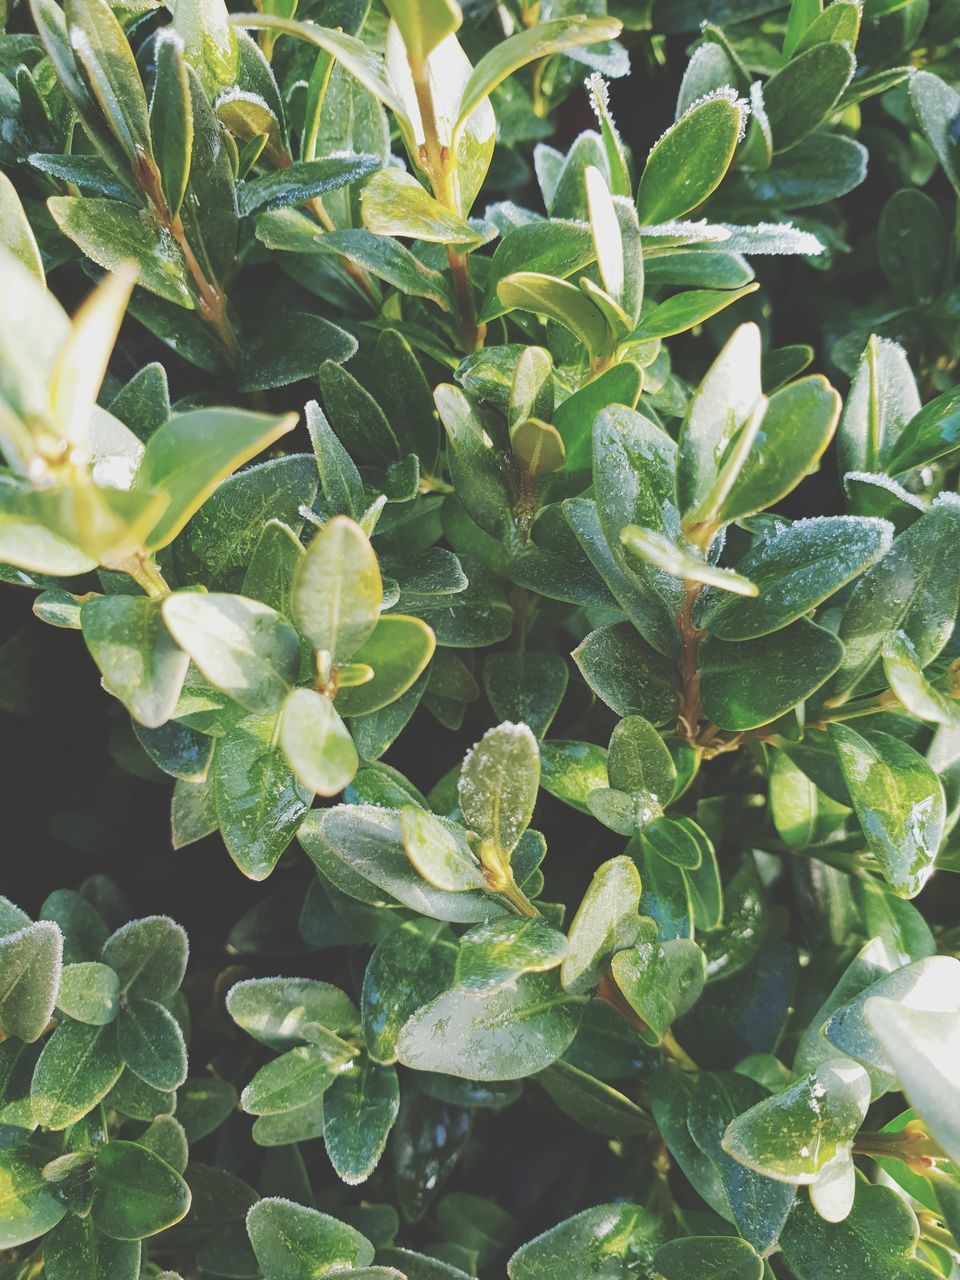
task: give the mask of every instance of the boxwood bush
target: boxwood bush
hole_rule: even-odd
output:
[[[960,588],[957,206],[960,170],[960,3],[949,0],[469,0],[259,0],[251,13],[210,0],[11,0],[0,42],[0,545],[6,854],[0,914],[0,1275],[5,1280],[468,1280],[956,1280],[960,1267],[960,648],[954,634]]]

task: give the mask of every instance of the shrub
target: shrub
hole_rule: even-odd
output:
[[[0,900],[0,1276],[14,1280],[304,1280],[335,1273],[361,1280],[586,1280],[906,1280],[957,1276],[960,1253],[960,935],[951,873],[960,872],[960,659],[953,634],[960,596],[955,250],[960,9],[952,0],[649,0],[456,5],[456,0],[264,0],[253,13],[230,13],[221,1],[14,0],[0,44],[0,447],[0,573],[13,622],[0,649],[9,760],[8,824],[23,820]]]

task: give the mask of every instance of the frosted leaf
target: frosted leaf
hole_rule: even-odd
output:
[[[804,231],[790,223],[760,223],[755,225],[743,226],[723,223],[723,229],[728,232],[729,238],[724,245],[727,250],[752,255],[801,255],[816,256],[825,252],[826,246],[812,233]]]

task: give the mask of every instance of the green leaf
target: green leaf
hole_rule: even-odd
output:
[[[650,1120],[643,1110],[617,1089],[561,1059],[539,1074],[537,1080],[560,1110],[583,1127],[611,1138],[621,1137],[650,1133]]]
[[[70,1216],[56,1227],[44,1240],[43,1251],[44,1274],[50,1280],[75,1280],[79,1275],[85,1280],[137,1280],[140,1274],[141,1252],[139,1242],[112,1240],[98,1231],[90,1219]]]
[[[462,937],[456,965],[456,985],[471,991],[487,991],[514,981],[519,975],[530,972],[542,972],[556,967],[562,963],[567,953],[567,941],[562,933],[537,919],[514,919],[505,918],[485,922],[472,928]]]
[[[907,425],[921,412],[919,393],[905,353],[900,346],[890,341],[872,336],[858,364],[845,405],[838,433],[838,458],[842,472],[874,471],[885,463]]]
[[[629,623],[617,623],[602,627],[590,633],[572,655],[588,684],[600,698],[620,716],[641,715],[655,725],[664,725],[674,718],[678,704],[678,691],[674,664],[649,647]]]
[[[698,945],[690,939],[675,939],[659,942],[657,924],[647,916],[639,921],[639,930],[632,946],[616,952],[611,961],[612,974],[618,988],[631,1007],[647,1025],[649,1031],[640,1033],[649,1043],[658,1044],[676,1020],[694,1004],[702,991],[706,976],[706,957]]]
[[[415,918],[400,925],[379,944],[368,963],[363,982],[361,1005],[364,1039],[369,1054],[376,1062],[389,1063],[396,1061],[399,1033],[409,1017],[453,983],[457,956],[456,942],[448,929],[441,922]]]
[[[484,530],[495,537],[512,524],[511,503],[504,468],[479,410],[472,400],[458,388],[445,383],[436,388],[434,396],[439,416],[449,442],[447,461],[459,497],[470,516]]]
[[[486,893],[474,892],[447,893],[428,884],[412,866],[404,850],[399,811],[383,809],[373,805],[342,805],[335,808],[310,814],[302,824],[299,834],[300,842],[321,873],[343,892],[361,901],[380,906],[395,899],[421,913],[436,919],[462,923],[472,923],[505,913],[498,901]]]
[[[380,617],[372,633],[352,656],[352,662],[372,667],[374,677],[368,682],[351,687],[341,687],[337,694],[338,710],[348,716],[367,715],[389,705],[404,694],[417,680],[434,654],[436,642],[432,629],[420,619],[399,614],[389,614]]]
[[[806,519],[773,528],[765,535],[760,536],[736,568],[757,587],[756,599],[733,599],[730,594],[708,591],[702,596],[698,624],[724,640],[747,640],[776,631],[803,616],[861,574],[889,551],[894,530],[888,522],[872,518],[835,516]]]
[[[788,627],[753,640],[733,642],[710,638],[702,647],[700,658],[701,696],[705,715],[723,729],[745,731],[771,722],[803,701],[823,685],[841,664],[844,648],[832,633],[801,617]]]
[[[458,215],[447,208],[425,190],[414,176],[395,168],[380,169],[364,186],[361,197],[361,207],[364,225],[370,231],[382,236],[392,236],[471,249],[482,243],[482,236]]]
[[[620,1202],[587,1209],[549,1229],[517,1250],[508,1261],[507,1270],[510,1280],[554,1280],[569,1270],[571,1259],[576,1259],[583,1276],[607,1280],[627,1280],[637,1273],[637,1267],[649,1272],[662,1239],[662,1228],[658,1219],[639,1205]]]
[[[857,63],[850,49],[840,43],[821,43],[798,55],[767,81],[764,87],[764,103],[770,123],[775,151],[785,151],[799,143],[832,114],[840,98],[853,76]]]
[[[914,648],[922,668],[940,653],[952,631],[960,588],[960,565],[949,549],[960,528],[960,505],[941,500],[895,540],[892,549],[860,579],[846,603],[838,632],[844,646],[844,659],[831,689],[832,703],[845,701],[855,690],[865,694],[883,686],[880,662],[884,640],[895,631],[902,631]]]
[[[605,317],[595,304],[575,285],[542,273],[521,270],[506,276],[497,284],[497,298],[504,309],[521,309],[543,316],[564,326],[583,345],[590,360],[599,361],[615,344]]]
[[[279,743],[301,787],[310,792],[325,796],[336,795],[352,780],[359,764],[359,758],[351,736],[329,697],[310,688],[297,688],[290,691],[283,705],[280,721]]]
[[[458,798],[465,821],[486,841],[493,842],[503,855],[510,856],[531,820],[539,786],[540,766],[538,743],[527,725],[506,722],[487,732],[464,759],[458,784]]]
[[[806,476],[814,472],[835,431],[840,411],[840,397],[823,377],[813,375],[784,387],[770,398],[752,446],[727,493],[718,507],[717,518],[723,522],[737,520],[773,505],[790,492]]]
[[[603,863],[596,871],[571,923],[568,939],[568,951],[561,968],[561,980],[564,988],[576,995],[584,995],[599,984],[606,962],[615,952],[633,945],[640,924],[639,915],[641,880],[636,865],[630,857],[622,856]]]
[[[183,43],[174,30],[166,29],[158,34],[156,45],[156,75],[149,113],[150,128],[168,210],[172,217],[177,217],[187,191],[193,142],[193,119],[191,98],[183,53]]]
[[[148,443],[136,479],[136,486],[141,489],[155,489],[169,495],[169,504],[150,534],[148,546],[154,550],[167,546],[199,509],[221,481],[296,426],[296,415],[272,416],[235,409],[204,408],[177,414],[154,432]]]
[[[593,426],[598,413],[612,404],[621,404],[632,410],[637,403],[643,383],[643,374],[639,366],[629,361],[624,361],[609,369],[572,394],[556,408],[553,421],[564,442],[566,470],[573,472],[590,467],[593,444]]]
[[[857,732],[845,724],[831,724],[828,729],[864,835],[889,884],[900,897],[916,897],[931,874],[944,829],[945,801],[941,780],[916,750],[900,739],[877,731]]]
[[[47,206],[59,229],[97,264],[107,270],[116,271],[125,263],[133,261],[138,267],[137,282],[145,289],[163,299],[191,310],[196,305],[189,281],[189,273],[182,251],[169,233],[155,226],[130,205],[116,200],[88,197],[57,196],[48,199]]]
[[[363,1054],[334,1083],[324,1102],[324,1141],[328,1155],[339,1178],[349,1185],[358,1185],[370,1178],[380,1159],[399,1109],[399,1087],[395,1067],[378,1064]]]
[[[220,744],[214,761],[214,782],[218,823],[228,852],[244,874],[257,881],[268,877],[293,838],[309,808],[310,792],[299,784],[282,748],[274,740],[276,722],[273,717],[248,717],[230,731]]]
[[[132,1000],[121,1009],[117,1022],[117,1047],[126,1065],[144,1082],[161,1091],[174,1091],[185,1081],[187,1073],[187,1052],[180,1027],[170,1012],[156,1001],[143,999]]]
[[[99,1148],[95,1162],[91,1214],[92,1221],[102,1233],[116,1240],[136,1240],[159,1233],[182,1219],[189,1210],[191,1202],[190,1189],[179,1174],[150,1150],[133,1142],[114,1140]]]
[[[664,1244],[657,1253],[654,1262],[656,1274],[664,1280],[687,1280],[695,1275],[698,1280],[764,1280],[764,1261],[746,1240],[709,1236],[677,1238]]]
[[[43,1235],[57,1225],[67,1212],[66,1206],[56,1194],[54,1188],[44,1179],[42,1171],[44,1157],[23,1147],[6,1147],[0,1151],[0,1249],[14,1249]]]
[[[189,663],[189,656],[180,649],[165,627],[160,600],[139,596],[94,596],[81,606],[81,624],[85,642],[102,674],[105,688],[124,704],[138,722],[148,727],[158,727],[173,717]]]
[[[383,602],[382,582],[376,557],[364,532],[353,520],[336,515],[316,534],[298,568],[291,594],[292,616],[299,630],[315,649],[327,651],[335,664],[349,661],[375,631]]]
[[[909,94],[915,115],[926,138],[933,149],[955,191],[960,191],[960,176],[957,169],[951,132],[952,123],[960,109],[960,95],[941,78],[929,71],[918,71],[910,77]]]
[[[895,1071],[904,1094],[933,1137],[955,1163],[960,1152],[960,1129],[958,1125],[956,1103],[960,1082],[956,1066],[960,1063],[960,1016],[955,1011],[948,1015],[910,1006],[893,999],[875,996],[869,998],[864,1007],[864,1015],[868,1025],[882,1046]]]
[[[277,1280],[313,1280],[330,1272],[343,1272],[350,1268],[365,1267],[374,1261],[373,1245],[355,1229],[326,1214],[277,1197],[268,1197],[257,1202],[247,1214],[247,1230],[261,1271]]]
[[[114,1026],[95,1026],[64,1020],[45,1044],[35,1067],[30,1087],[30,1105],[34,1120],[47,1129],[62,1130],[82,1119],[112,1088],[122,1072],[123,1064],[116,1047],[116,1035]]]
[[[236,83],[239,63],[238,38],[229,25],[227,9],[223,0],[185,0],[175,15],[174,27],[183,40],[185,58],[197,73],[207,93],[211,99],[223,89],[231,87]]]
[[[151,916],[131,921],[117,929],[104,943],[102,958],[118,975],[122,994],[132,998],[153,1000],[165,1005],[178,990],[185,974],[188,957],[188,943],[186,934],[182,927],[166,916]]]
[[[892,443],[885,461],[885,470],[891,474],[901,474],[916,467],[926,465],[939,459],[951,456],[957,449],[956,428],[958,396],[956,390],[946,392],[931,401],[911,417],[896,440]]]
[[[46,1028],[52,1014],[61,978],[63,937],[57,924],[48,920],[14,929],[0,937],[0,1034],[5,1038],[12,1035],[28,1043],[37,1040]]]
[[[301,204],[353,182],[363,179],[379,168],[379,157],[367,154],[352,154],[348,156],[329,156],[318,159],[298,161],[243,183],[239,191],[239,211],[244,217],[256,212],[265,213],[285,206]]]
[[[892,691],[908,711],[918,719],[951,726],[960,725],[960,706],[952,695],[952,679],[949,687],[951,692],[947,693],[931,684],[923,674],[915,648],[903,631],[896,631],[885,640],[882,651],[884,673]]]
[[[840,1154],[847,1152],[866,1114],[870,1100],[870,1082],[865,1070],[850,1059],[834,1058],[822,1063],[811,1073],[779,1093],[757,1103],[728,1126],[723,1139],[723,1149],[736,1161],[774,1180],[800,1185],[814,1184],[826,1166]]]
[[[81,962],[64,965],[56,998],[57,1008],[75,1021],[96,1025],[106,1025],[115,1019],[120,1007],[120,987],[118,975],[109,966],[96,962]]]
[[[642,225],[652,225],[678,219],[701,204],[721,183],[730,165],[746,119],[745,106],[732,89],[724,88],[705,100],[694,104],[657,142],[647,158],[637,193],[638,214]]]
[[[582,14],[571,15],[540,23],[498,42],[476,65],[463,89],[456,115],[455,135],[462,128],[472,113],[501,82],[527,63],[566,50],[615,38],[622,28],[618,19],[602,17],[592,18]]]
[[[189,591],[170,594],[163,603],[163,618],[173,638],[211,683],[221,689],[248,711],[259,714],[277,711],[297,678],[300,660],[299,640],[292,626],[270,607],[238,595],[200,593]]]
[[[684,817],[660,817],[644,827],[640,834],[642,843],[647,851],[655,853],[658,857],[685,870],[695,871],[703,864],[704,850],[708,842],[706,835],[691,819]]]
[[[694,328],[742,298],[756,292],[759,284],[752,282],[739,289],[699,289],[684,291],[659,304],[641,318],[639,324],[630,335],[630,341],[642,342],[674,336]]]
[[[480,311],[480,321],[487,322],[504,313],[505,305],[498,296],[498,282],[517,272],[530,271],[563,280],[580,271],[594,260],[596,252],[590,230],[581,223],[562,219],[549,219],[519,225],[508,230],[499,239],[490,264],[484,301]]]
[[[329,1043],[298,1046],[265,1064],[254,1076],[241,1095],[240,1102],[245,1112],[259,1116],[283,1115],[311,1106],[326,1093],[341,1072],[349,1067],[353,1051],[349,1045],[329,1035]]]
[[[226,1000],[228,1013],[242,1029],[261,1043],[279,1050],[310,1043],[327,1044],[331,1032],[352,1036],[359,1027],[359,1014],[353,1002],[342,990],[328,983],[304,978],[261,978],[242,981],[231,987]]]
[[[554,975],[524,974],[515,983],[484,992],[474,992],[455,987],[440,995],[412,1016],[402,1029],[397,1047],[400,1063],[419,1071],[436,1071],[477,1080],[504,1080],[525,1077],[548,1066],[564,1052],[575,1035],[581,1014],[581,1001],[561,991]]]
[[[152,150],[147,101],[134,56],[120,22],[106,0],[66,0],[65,13],[71,44],[109,127],[121,145],[132,167],[140,162],[140,157],[152,157]]]
[[[914,1255],[920,1236],[916,1215],[906,1200],[891,1188],[871,1185],[858,1180],[853,1208],[845,1221],[835,1224],[824,1221],[811,1206],[800,1201],[787,1222],[782,1237],[782,1247],[791,1269],[800,1280],[830,1280],[840,1266],[849,1274],[875,1277],[879,1280],[933,1280],[938,1271]]]
[[[289,578],[302,549],[294,532],[302,526],[301,508],[312,507],[317,495],[317,476],[314,461],[308,454],[294,454],[250,466],[227,479],[215,490],[193,518],[187,531],[190,547],[212,574],[216,585],[236,586],[242,571],[264,594],[246,590],[242,593],[286,612],[272,597],[286,601],[281,580]],[[255,567],[256,554],[261,541],[270,549],[272,567],[280,573],[281,583],[274,579],[270,593],[264,587],[265,570]],[[271,534],[286,534],[274,541]]]
[[[440,42],[457,31],[462,24],[462,14],[456,0],[389,0],[388,11],[400,30],[412,69],[421,68],[427,57]]]
[[[542,738],[560,707],[568,682],[568,666],[560,654],[523,651],[491,653],[484,660],[484,690],[498,719],[526,723],[538,738]]]

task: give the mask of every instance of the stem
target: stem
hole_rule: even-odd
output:
[[[468,254],[459,252],[453,246],[448,246],[447,254],[453,281],[464,345],[468,352],[477,350],[483,347],[486,334],[486,325],[478,323],[470,278],[469,259]]]
[[[679,730],[689,745],[696,745],[701,711],[698,659],[699,644],[705,632],[696,628],[693,622],[694,606],[702,588],[700,583],[687,582],[685,588],[685,602],[677,620],[681,637],[681,653],[679,664],[682,692],[682,698],[679,716]]]
[[[864,701],[852,703],[821,715],[815,726],[819,729],[829,723],[846,721],[894,709],[902,705],[899,698],[891,688]]]
[[[853,1146],[854,1154],[878,1158],[891,1158],[899,1160],[918,1173],[927,1177],[936,1172],[937,1164],[947,1158],[939,1144],[920,1127],[909,1123],[903,1130],[893,1133],[862,1131],[858,1134]]]
[[[380,300],[379,294],[368,273],[362,268],[345,257],[341,257],[341,265],[344,270],[358,286],[375,309],[379,307]],[[338,229],[326,209],[320,196],[316,196],[306,202],[306,206],[325,230],[329,232],[334,232]]]
[[[103,568],[128,574],[150,598],[160,599],[170,594],[170,589],[152,556],[144,552],[138,552],[114,563],[103,562]]]
[[[690,1055],[678,1044],[672,1029],[664,1036],[660,1046],[680,1066],[686,1070],[698,1071],[697,1065]]]
[[[484,877],[490,890],[504,897],[522,917],[539,918],[541,913],[529,900],[516,883],[507,856],[499,844],[491,840],[484,840],[478,851],[478,855]]]
[[[144,154],[139,153],[134,175],[138,185],[148,200],[157,219],[173,238],[180,249],[199,296],[199,310],[202,318],[214,328],[232,363],[239,363],[241,351],[228,316],[225,296],[217,284],[207,279],[191,247],[180,215],[173,216],[168,206],[159,171],[153,161]]]

